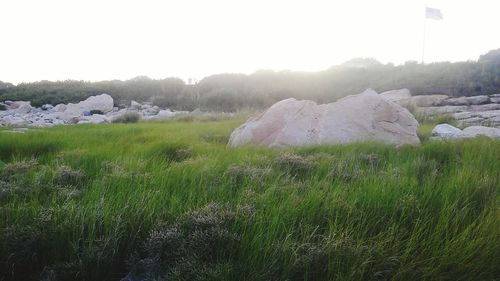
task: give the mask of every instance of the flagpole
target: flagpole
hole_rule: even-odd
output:
[[[423,65],[425,61],[425,52],[426,34],[427,17],[426,12],[427,6],[427,2],[425,2],[424,13],[424,21],[423,32],[422,49],[422,59],[421,61]]]

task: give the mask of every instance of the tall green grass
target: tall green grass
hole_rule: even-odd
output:
[[[499,207],[500,167],[500,142],[484,139],[450,142],[426,142],[419,147],[405,146],[399,148],[375,143],[329,146],[316,146],[282,150],[272,150],[255,147],[228,149],[226,143],[230,132],[243,121],[239,118],[219,121],[209,121],[63,126],[17,134],[0,133],[0,208],[0,280],[119,280],[127,275],[146,280],[496,280],[500,274],[500,211]]]

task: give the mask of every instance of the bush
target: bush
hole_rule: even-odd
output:
[[[271,174],[272,169],[268,168],[263,168],[255,167],[247,165],[230,165],[227,170],[225,174],[230,177],[232,182],[238,185],[242,184],[245,180],[254,181],[258,183],[258,184],[262,184],[267,176]]]
[[[140,252],[129,260],[131,271],[128,278],[135,280],[219,280],[231,273],[232,256],[240,240],[240,235],[230,228],[236,219],[236,215],[228,209],[216,204],[210,204],[202,209],[186,213],[178,218],[173,224],[161,224],[151,231]]]
[[[103,111],[99,110],[90,110],[90,114],[92,115],[97,114],[102,115],[105,113]]]
[[[193,154],[192,150],[188,147],[184,145],[173,143],[175,144],[167,144],[166,146],[156,147],[154,149],[153,153],[160,157],[168,162],[180,162],[185,160],[193,156]]]
[[[211,133],[207,133],[200,136],[200,139],[206,142],[209,142],[223,144],[227,144],[229,140],[229,136],[227,135],[217,134]]]
[[[66,166],[60,166],[56,171],[54,179],[54,181],[57,185],[64,186],[81,186],[84,182],[85,176],[83,172],[79,170],[75,170],[70,167]]]
[[[141,117],[139,113],[135,112],[127,112],[124,114],[116,117],[111,121],[114,123],[137,123],[140,119]]]
[[[5,180],[9,180],[14,177],[18,175],[23,174],[28,172],[33,168],[38,165],[38,162],[34,159],[32,159],[28,161],[22,161],[11,163],[4,165],[2,170],[0,172],[0,179]]]
[[[302,157],[302,156],[291,153],[287,152],[289,153],[284,153],[278,156],[274,160],[274,166],[280,170],[288,173],[293,176],[297,176],[301,177],[311,172],[315,168],[317,163],[309,158]]]

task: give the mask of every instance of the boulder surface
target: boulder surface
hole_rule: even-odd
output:
[[[297,100],[293,98],[283,100],[274,104],[266,111],[250,119],[231,133],[228,145],[234,147],[249,144],[271,147],[279,147],[324,144],[340,144],[365,141],[373,141],[394,144],[420,144],[416,131],[419,124],[412,114],[406,109],[397,104],[382,97],[373,90],[369,89],[360,94],[348,96],[333,103],[319,105],[312,101],[306,100]]]

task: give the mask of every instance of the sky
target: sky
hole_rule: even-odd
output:
[[[411,60],[421,61],[424,24],[426,21],[425,62],[477,60],[478,56],[492,49],[500,48],[500,36],[498,36],[500,0],[428,0],[427,6],[440,9],[444,17],[442,21],[424,20],[425,0],[283,0],[84,0],[0,0],[0,81],[16,83],[44,80],[63,80],[70,79],[92,81],[119,79],[123,80],[142,75],[157,79],[172,77],[200,79],[215,73],[252,73],[260,69],[306,71],[319,71],[357,57],[373,57],[384,63],[390,62],[398,64]]]

